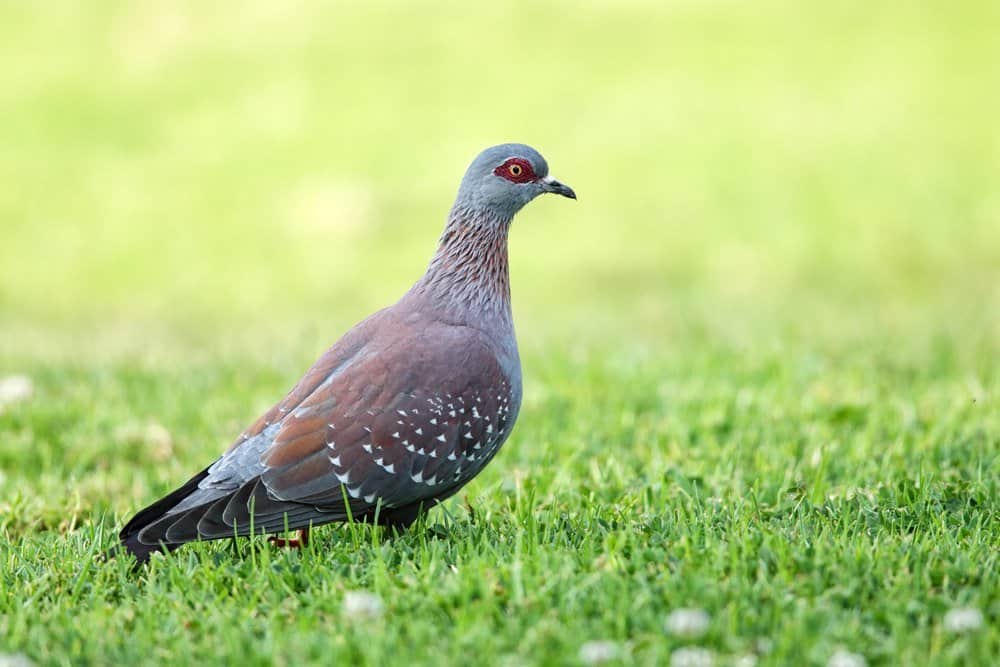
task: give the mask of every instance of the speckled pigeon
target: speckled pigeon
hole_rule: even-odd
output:
[[[549,176],[547,163],[537,151],[522,144],[505,144],[486,149],[472,162],[462,181],[437,250],[424,276],[396,303],[359,323],[321,356],[285,398],[250,426],[221,457],[172,493],[136,514],[120,532],[120,543],[142,563],[156,550],[171,550],[192,541],[281,532],[347,519],[366,520],[402,530],[410,525],[420,513],[456,493],[491,461],[512,430],[521,402],[521,369],[512,321],[509,288],[507,237],[513,216],[538,194],[553,193],[576,199],[572,189]]]

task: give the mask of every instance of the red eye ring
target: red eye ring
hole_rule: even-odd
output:
[[[537,178],[530,162],[523,158],[514,157],[508,159],[494,170],[494,174],[511,182],[521,184],[535,181]]]

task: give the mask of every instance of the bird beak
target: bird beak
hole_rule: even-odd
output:
[[[577,199],[575,192],[568,186],[556,180],[550,176],[546,176],[542,181],[543,190],[546,192],[558,194],[571,199]]]

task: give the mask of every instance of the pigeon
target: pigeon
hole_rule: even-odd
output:
[[[277,541],[288,546],[304,545],[311,527],[332,522],[366,521],[403,532],[425,511],[456,493],[491,461],[510,434],[522,403],[522,376],[511,311],[507,241],[513,215],[537,196],[549,192],[576,200],[574,190],[549,175],[546,161],[536,150],[524,144],[501,144],[482,151],[466,170],[436,251],[424,275],[393,305],[377,312],[355,326],[322,355],[288,394],[241,434],[220,457],[173,492],[137,513],[121,530],[116,548],[132,554],[138,563],[145,563],[155,551],[171,551],[189,542],[300,530],[299,540]]]

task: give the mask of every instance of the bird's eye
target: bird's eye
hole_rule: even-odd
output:
[[[535,174],[530,163],[522,158],[510,158],[502,164],[496,167],[493,173],[498,176],[513,183],[519,184],[531,182],[535,179]]]

